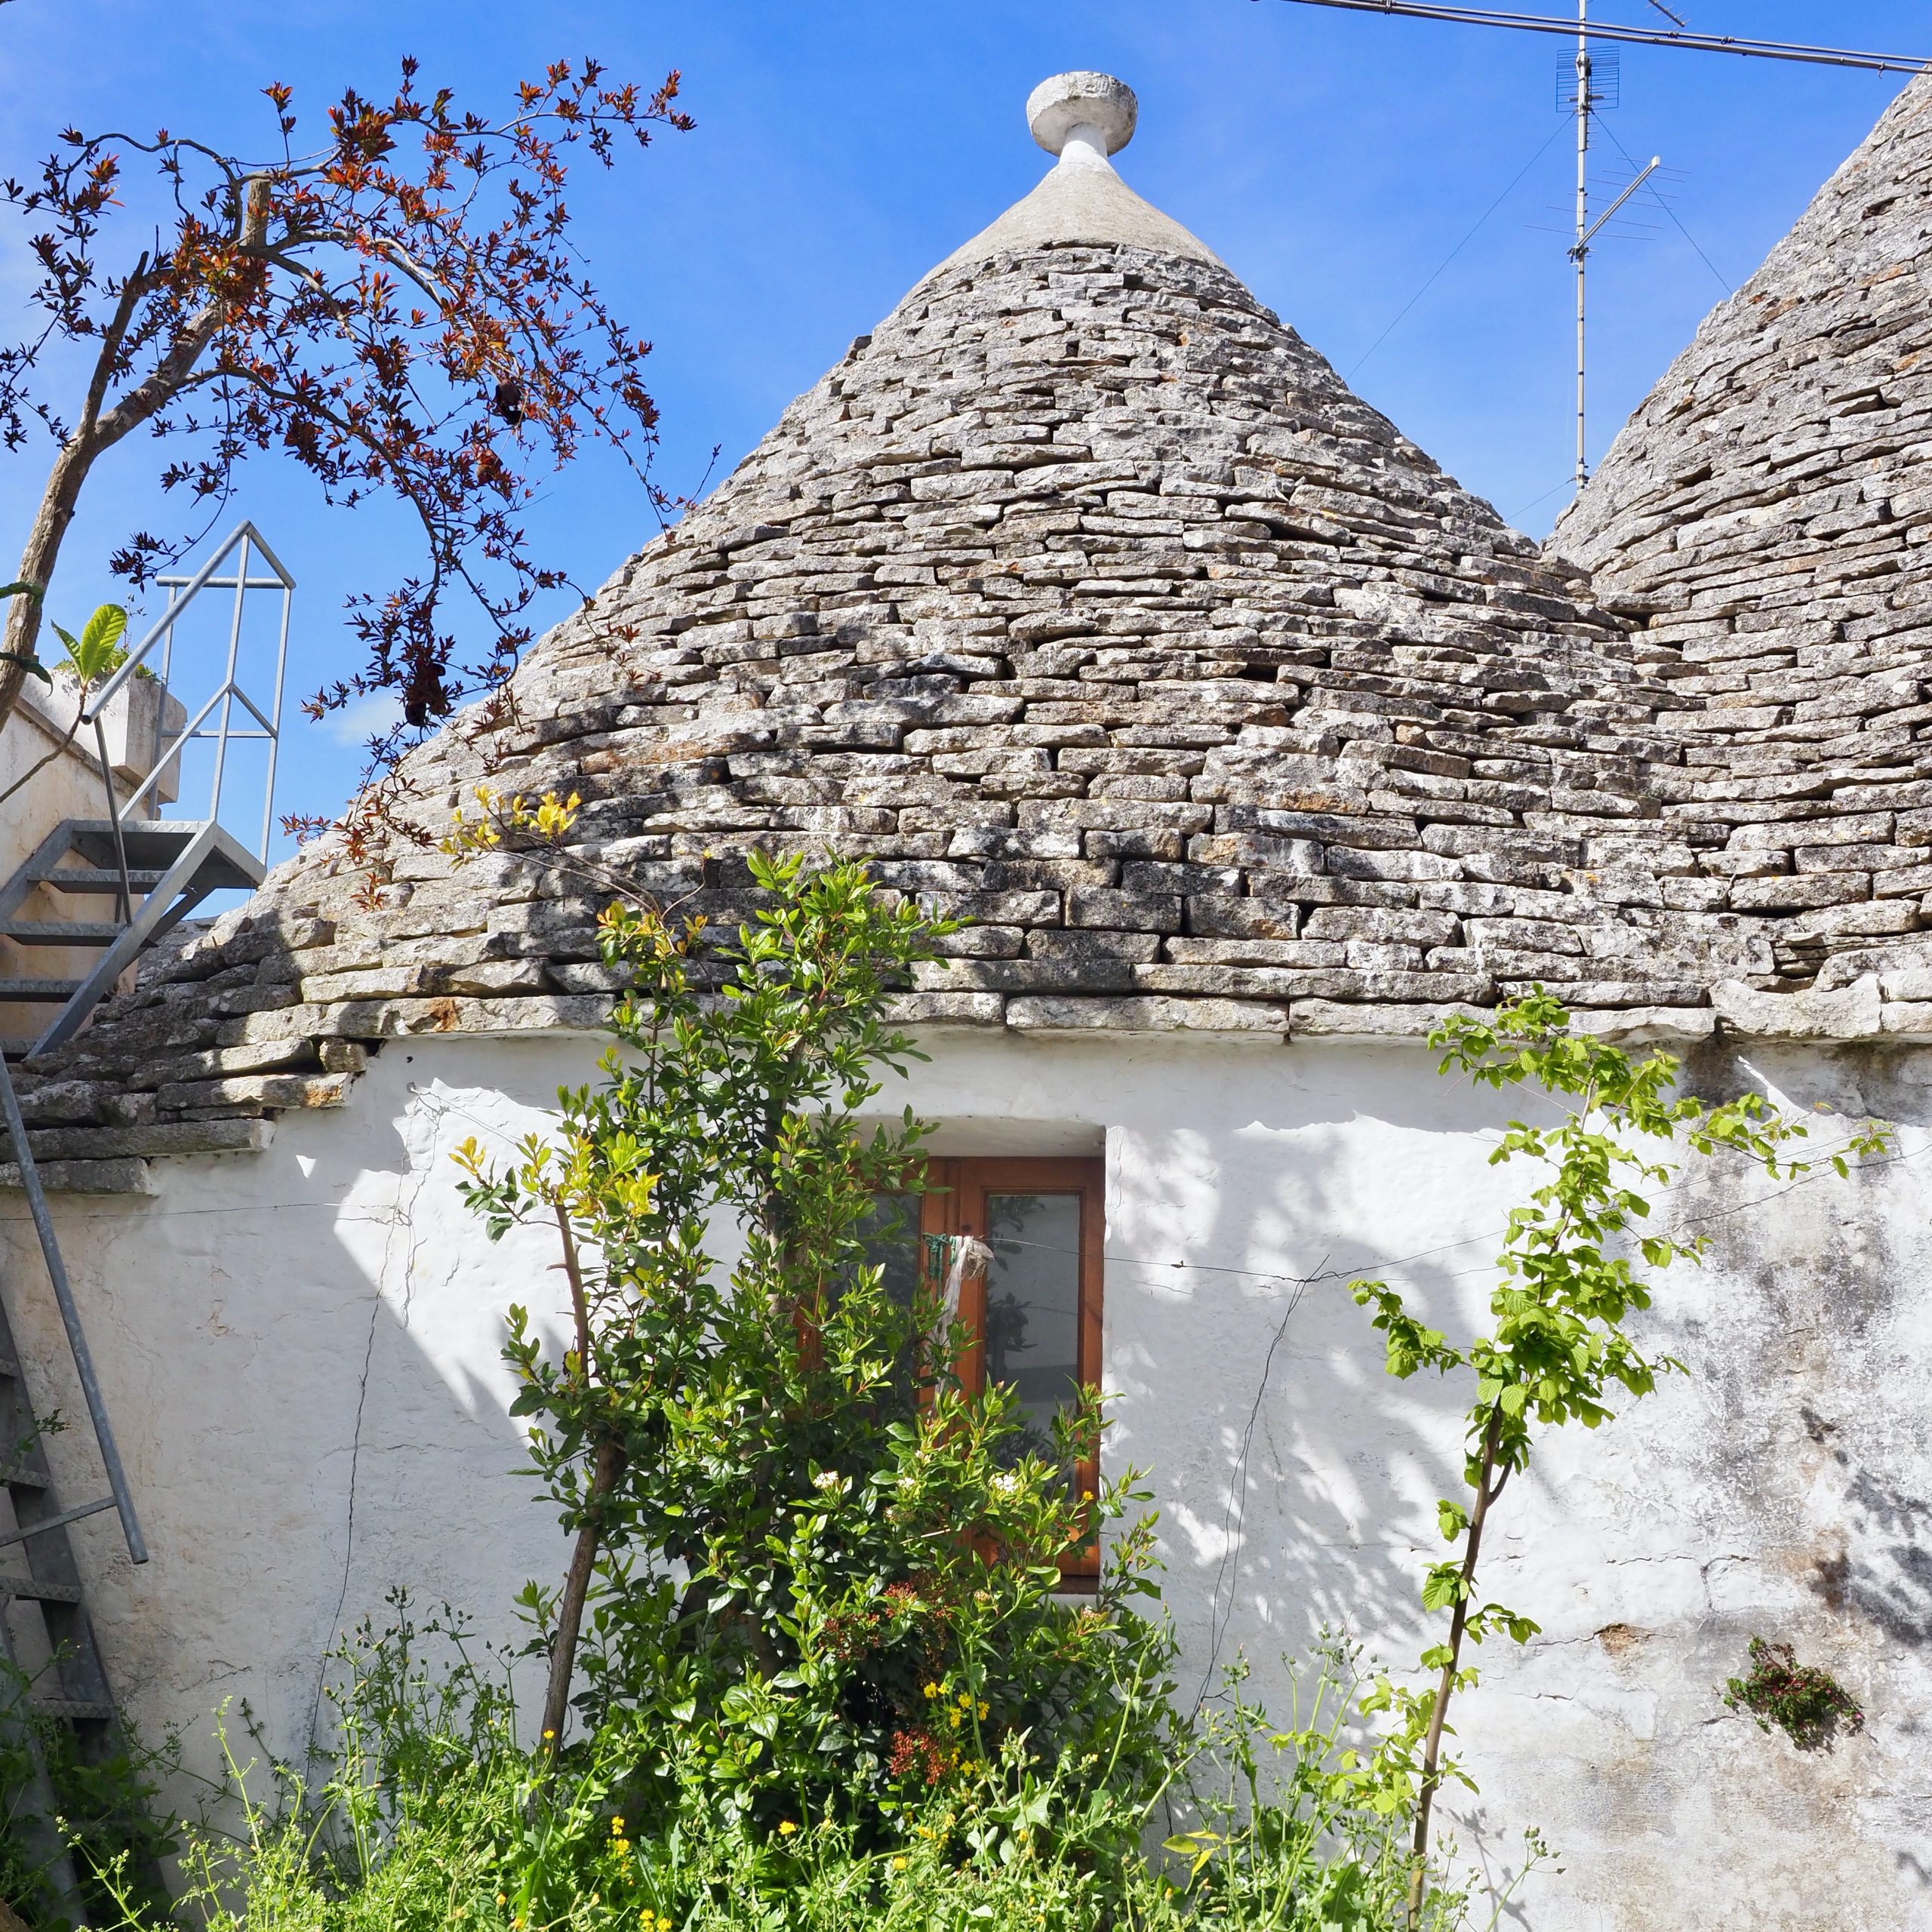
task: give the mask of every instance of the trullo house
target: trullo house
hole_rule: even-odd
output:
[[[1464,1851],[1503,1871],[1534,1822],[1561,1852],[1512,1911],[1544,1932],[1732,1927],[1886,1932],[1932,1924],[1932,1299],[1927,1217],[1932,1102],[1932,80],[1915,80],[1749,285],[1712,315],[1541,551],[1367,406],[1211,251],[1115,173],[1134,106],[1119,82],[1075,74],[1035,94],[1032,126],[1057,160],[1034,191],[940,265],[790,409],[731,478],[529,654],[492,783],[583,796],[573,841],[647,891],[741,914],[749,848],[865,854],[881,880],[972,921],[903,1007],[931,1057],[903,1097],[936,1121],[958,1224],[1026,1235],[1001,1288],[1028,1315],[1022,1384],[1043,1403],[1073,1377],[1115,1393],[1111,1456],[1151,1466],[1189,1683],[1244,1648],[1263,1690],[1331,1625],[1394,1661],[1415,1653],[1417,1584],[1460,1460],[1459,1396],[1432,1382],[1390,1383],[1346,1277],[1380,1272],[1441,1311],[1482,1297],[1518,1174],[1487,1165],[1503,1103],[1438,1077],[1422,1037],[1435,1015],[1544,983],[1614,1038],[1670,1042],[1706,1091],[1760,1087],[1800,1107],[1898,1123],[1897,1158],[1844,1184],[1700,1178],[1668,1204],[1714,1242],[1709,1266],[1673,1277],[1651,1333],[1690,1368],[1612,1428],[1557,1438],[1503,1513],[1489,1581],[1543,1629],[1522,1652],[1493,1643],[1460,1723],[1479,1792],[1448,1805]],[[75,1041],[27,1069],[26,1103],[155,1556],[132,1571],[102,1516],[76,1530],[111,1669],[139,1718],[205,1740],[213,1706],[245,1694],[278,1750],[303,1749],[326,1646],[395,1583],[490,1618],[559,1558],[555,1524],[528,1497],[498,1344],[506,1300],[558,1293],[543,1240],[493,1248],[457,1198],[452,1146],[540,1128],[558,1085],[589,1078],[608,991],[592,939],[600,895],[539,854],[472,865],[398,845],[379,894],[328,839],[284,865],[244,909],[163,946]],[[1829,1754],[1800,1755],[1720,1702],[1752,1633],[1791,1641],[1856,1691],[1868,1725]],[[14,1215],[7,1261],[27,1368],[51,1407],[69,1371],[26,1226]],[[460,721],[410,758],[415,806],[444,819],[485,771]],[[63,1487],[94,1493],[80,1430],[51,1444]]]

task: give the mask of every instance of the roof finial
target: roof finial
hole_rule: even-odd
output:
[[[1075,71],[1052,76],[1034,88],[1026,103],[1027,122],[1038,146],[1061,158],[1061,165],[1107,165],[1106,157],[1124,147],[1134,135],[1138,103],[1133,91],[1118,78],[1095,71]]]

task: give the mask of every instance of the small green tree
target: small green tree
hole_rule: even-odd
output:
[[[561,1755],[573,1709],[588,1733],[633,1733],[621,1815],[648,1829],[688,1805],[776,1832],[832,1814],[867,1830],[1007,1754],[1106,1767],[1115,1794],[1164,1776],[1166,1635],[1133,1614],[1152,1524],[1118,1537],[1099,1593],[1078,1606],[1054,1599],[1060,1561],[1121,1509],[1130,1475],[1097,1497],[1072,1494],[1067,1472],[1098,1447],[1097,1407],[1066,1417],[1051,1454],[1021,1454],[1022,1418],[1011,1391],[966,1388],[954,1370],[966,1343],[931,1266],[910,1297],[891,1291],[874,1243],[880,1198],[920,1185],[924,1130],[911,1118],[870,1124],[859,1116],[917,1051],[884,1018],[888,1001],[943,928],[877,889],[863,866],[752,858],[752,879],[767,902],[751,922],[715,949],[701,924],[620,904],[604,915],[605,955],[630,974],[599,1087],[562,1093],[558,1128],[494,1171],[472,1143],[461,1151],[468,1198],[496,1235],[519,1221],[554,1225],[572,1303],[572,1334],[558,1349],[521,1306],[510,1315],[519,1413],[534,1418],[533,1457],[577,1544],[563,1587],[525,1594],[549,1654],[544,1741]],[[512,801],[499,820],[541,832],[540,814]],[[472,848],[496,843],[491,829],[469,829]]]
[[[1678,1061],[1661,1051],[1640,1058],[1571,1029],[1566,1008],[1540,989],[1483,1021],[1453,1015],[1429,1035],[1444,1056],[1439,1067],[1499,1091],[1528,1086],[1567,1104],[1553,1127],[1512,1120],[1490,1158],[1493,1166],[1524,1156],[1545,1164],[1549,1178],[1509,1217],[1489,1331],[1456,1344],[1411,1314],[1399,1292],[1379,1281],[1355,1280],[1351,1291],[1386,1337],[1388,1371],[1404,1379],[1425,1368],[1473,1374],[1463,1478],[1473,1500],[1438,1502],[1439,1527],[1457,1553],[1431,1567],[1422,1590],[1425,1611],[1451,1614],[1447,1637],[1423,1653],[1422,1666],[1436,1675],[1433,1692],[1404,1695],[1383,1685],[1379,1701],[1403,1707],[1411,1739],[1418,1744],[1409,1921],[1420,1923],[1433,1799],[1447,1775],[1461,1776],[1441,1756],[1451,1700],[1477,1676],[1461,1663],[1463,1647],[1499,1630],[1523,1644],[1539,1630],[1532,1620],[1494,1601],[1478,1605],[1476,1580],[1485,1526],[1512,1476],[1528,1466],[1537,1429],[1579,1422],[1592,1429],[1611,1419],[1614,1390],[1641,1398],[1682,1362],[1647,1352],[1626,1324],[1652,1300],[1647,1275],[1703,1256],[1706,1239],[1636,1232],[1652,1212],[1644,1189],[1668,1186],[1678,1170],[1650,1149],[1654,1143],[1706,1158],[1730,1152],[1778,1179],[1807,1173],[1811,1164],[1786,1158],[1781,1150],[1807,1136],[1807,1127],[1750,1092],[1721,1105],[1675,1091]],[[1885,1130],[1869,1124],[1828,1158],[1839,1174],[1890,1144]]]

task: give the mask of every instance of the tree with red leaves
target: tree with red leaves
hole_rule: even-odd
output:
[[[85,485],[100,458],[138,429],[179,441],[160,481],[216,511],[245,456],[278,448],[312,473],[332,504],[399,497],[421,525],[427,560],[399,585],[351,598],[349,620],[368,660],[309,700],[315,716],[365,693],[395,691],[405,724],[372,745],[381,759],[465,697],[500,688],[532,633],[526,615],[537,593],[568,580],[536,559],[517,519],[540,466],[565,465],[589,438],[615,449],[663,512],[669,501],[650,481],[657,414],[641,374],[650,346],[611,315],[568,242],[567,151],[580,145],[608,168],[621,138],[648,145],[654,126],[688,130],[675,71],[654,94],[609,83],[597,63],[558,63],[517,91],[513,111],[497,120],[457,109],[448,88],[424,98],[409,59],[392,99],[377,103],[349,91],[329,111],[327,143],[303,152],[288,86],[264,89],[278,122],[279,158],[253,162],[164,130],[150,140],[67,131],[32,187],[8,180],[0,197],[34,226],[35,327],[0,353],[0,439],[15,451],[44,430],[56,454],[21,559],[0,661],[0,721],[10,713],[35,658],[44,596]],[[152,158],[173,211],[152,245],[110,266],[104,241],[128,151]],[[137,588],[180,555],[208,527],[131,536],[110,566]],[[60,409],[35,391],[63,348],[77,348],[87,377],[76,406]],[[469,591],[486,617],[485,641],[461,657],[442,606],[451,588]]]

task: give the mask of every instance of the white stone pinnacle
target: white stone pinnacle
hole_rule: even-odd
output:
[[[1132,90],[1117,78],[1096,72],[1077,70],[1052,76],[1034,88],[1026,104],[1029,126],[1039,146],[1060,157],[1061,166],[1108,165],[1107,157],[1124,148],[1133,137],[1137,115],[1137,100]]]

